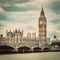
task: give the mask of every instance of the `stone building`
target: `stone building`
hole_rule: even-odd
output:
[[[46,30],[47,26],[47,22],[43,8],[43,6],[41,12],[38,22],[39,34],[39,42],[40,46],[44,47],[46,44],[46,37],[47,31]]]
[[[46,32],[47,25],[47,21],[44,13],[43,6],[41,12],[38,22],[39,33],[39,37],[37,39],[36,34],[37,33],[27,33],[27,37],[25,37],[24,38],[23,33],[24,35],[23,30],[21,32],[19,28],[19,30],[16,29],[16,30],[12,32],[10,29],[9,33],[6,29],[6,37],[4,41],[5,41],[4,44],[9,45],[15,48],[15,49],[21,47],[25,46],[31,48],[31,49],[34,48],[39,47],[40,48],[44,48],[45,47],[47,42],[46,41],[47,38],[46,37],[47,30]],[[0,41],[3,41],[3,39],[1,40],[0,38]]]
[[[20,29],[18,31],[17,29],[14,31],[12,33],[10,29],[9,33],[6,29],[6,33],[7,43],[17,43],[15,44],[21,43],[21,42],[23,35],[23,29],[21,32]]]

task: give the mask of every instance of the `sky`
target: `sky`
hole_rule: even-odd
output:
[[[54,35],[56,35],[59,40],[60,38],[60,0],[0,0],[0,34],[4,34],[2,35],[6,36],[6,30],[10,31],[10,30],[14,31],[12,30],[18,29],[22,30],[23,28],[24,32],[24,36],[27,36],[27,33],[36,33],[37,37],[38,37],[38,20],[40,16],[41,8],[42,10],[42,4],[44,9],[46,20],[47,18],[47,38],[53,38]]]

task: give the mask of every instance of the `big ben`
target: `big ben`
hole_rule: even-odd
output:
[[[46,36],[47,30],[46,32],[47,25],[47,21],[44,13],[43,6],[41,12],[38,22],[39,34],[39,44],[42,48],[43,47],[46,45]]]

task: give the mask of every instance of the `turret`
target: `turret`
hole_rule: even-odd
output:
[[[22,37],[23,35],[23,28],[22,30]]]

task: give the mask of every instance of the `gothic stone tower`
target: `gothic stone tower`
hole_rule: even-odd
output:
[[[39,46],[44,47],[46,44],[46,33],[47,21],[45,17],[44,11],[42,6],[42,8],[41,12],[38,22],[39,34]]]

